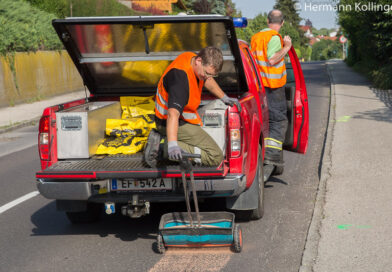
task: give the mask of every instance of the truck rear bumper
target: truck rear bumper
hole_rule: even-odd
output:
[[[176,179],[176,184],[173,190],[167,191],[131,191],[123,192],[111,191],[110,180],[88,181],[83,180],[77,181],[60,181],[53,179],[37,179],[37,187],[41,195],[49,199],[64,200],[85,200],[95,202],[113,201],[118,203],[130,201],[133,195],[137,194],[141,200],[153,202],[161,202],[180,201],[184,199],[182,187],[180,179]],[[195,180],[196,189],[201,197],[209,198],[212,197],[228,197],[238,195],[246,189],[246,175],[228,175],[223,178],[213,179],[201,179]]]

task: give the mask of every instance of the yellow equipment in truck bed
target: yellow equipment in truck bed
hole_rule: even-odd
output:
[[[121,97],[120,100],[122,111],[122,119],[107,119],[105,133],[107,137],[104,140],[99,146],[96,153],[97,155],[112,154],[133,154],[143,150],[144,147],[151,129],[155,128],[154,113],[154,109],[155,105],[153,97]]]

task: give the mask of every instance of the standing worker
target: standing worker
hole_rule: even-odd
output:
[[[269,137],[265,139],[265,154],[264,163],[279,166],[283,166],[283,145],[288,124],[287,113],[287,109],[284,86],[286,83],[286,70],[284,58],[292,46],[291,39],[288,35],[282,38],[279,32],[284,23],[282,11],[278,10],[271,10],[268,15],[268,27],[253,35],[251,42],[252,51],[256,59],[265,89],[266,93],[269,110]]]
[[[164,144],[164,154],[171,160],[181,160],[183,151],[194,154],[200,154],[202,159],[197,162],[207,166],[217,166],[223,161],[223,155],[222,151],[211,136],[204,131],[201,127],[202,121],[197,111],[201,101],[201,97],[203,86],[211,93],[222,100],[225,104],[230,106],[237,105],[238,110],[241,111],[241,107],[238,99],[228,97],[219,86],[214,79],[222,69],[223,63],[223,57],[222,53],[218,48],[212,47],[205,47],[197,55],[192,52],[186,52],[181,54],[167,67],[158,84],[155,100],[155,110],[157,131],[153,130],[150,132],[144,154],[146,163],[151,167],[156,166],[160,150],[161,135],[168,137]]]

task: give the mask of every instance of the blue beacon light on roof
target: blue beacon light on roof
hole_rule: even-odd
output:
[[[235,27],[242,28],[246,27],[248,22],[246,17],[235,17],[237,18],[233,18],[233,22]]]

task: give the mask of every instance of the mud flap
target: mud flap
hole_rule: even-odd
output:
[[[227,209],[236,210],[253,210],[257,208],[258,206],[258,186],[256,178],[255,178],[250,188],[239,195],[238,196],[226,198],[226,207]]]

